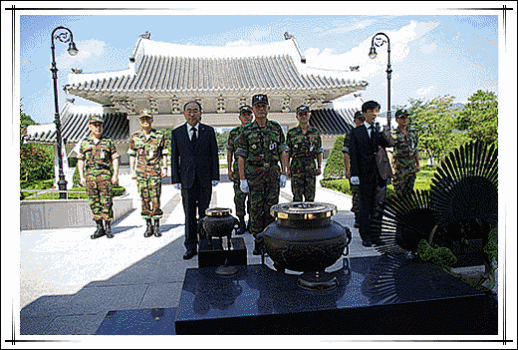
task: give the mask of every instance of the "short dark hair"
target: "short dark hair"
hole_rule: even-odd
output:
[[[362,111],[362,113],[366,113],[369,110],[373,110],[377,108],[381,108],[380,104],[378,102],[371,100],[364,103],[363,104],[361,109]]]
[[[201,104],[197,101],[192,100],[194,101],[189,101],[186,103],[185,104],[183,108],[183,111],[185,111],[188,104],[193,103],[197,104],[200,110],[200,112],[202,112],[202,108]]]

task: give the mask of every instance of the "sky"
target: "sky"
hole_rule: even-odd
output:
[[[370,84],[362,94],[363,100],[374,99],[382,105],[382,112],[387,110],[387,43],[377,48],[378,56],[375,60],[368,57],[372,37],[379,32],[384,32],[390,38],[392,67],[391,106],[402,106],[408,104],[410,98],[429,100],[437,96],[452,95],[456,102],[466,103],[469,97],[478,90],[498,92],[498,38],[499,34],[498,13],[479,12],[473,15],[444,14],[436,15],[199,15],[189,15],[181,11],[173,11],[166,15],[141,11],[141,15],[127,14],[121,11],[90,15],[87,11],[64,15],[61,11],[26,11],[20,16],[19,27],[20,39],[19,43],[20,65],[19,91],[24,111],[39,123],[51,123],[54,118],[54,95],[51,71],[51,31],[58,26],[64,26],[72,30],[79,53],[76,57],[67,53],[68,45],[55,40],[58,75],[59,105],[61,110],[67,98],[76,98],[75,105],[93,105],[88,101],[65,93],[61,87],[67,83],[71,68],[82,68],[84,73],[108,72],[127,69],[130,56],[140,35],[147,31],[151,32],[151,40],[184,45],[209,46],[222,46],[234,49],[248,45],[284,41],[284,31],[294,35],[312,73],[332,77],[351,77],[357,80],[365,80]],[[334,101],[336,108],[355,98],[350,95]],[[360,65],[360,73],[347,73],[349,67]]]
[[[76,98],[76,105],[92,105],[87,101],[74,96],[67,96],[61,87],[66,83],[72,67],[83,69],[84,73],[106,72],[127,69],[130,56],[140,34],[150,31],[152,40],[183,45],[218,46],[237,48],[241,45],[266,44],[283,40],[284,31],[294,35],[309,67],[323,76],[337,77],[346,76],[350,66],[360,66],[358,77],[367,81],[370,86],[361,94],[364,100],[374,99],[381,103],[383,113],[387,105],[386,67],[387,63],[387,44],[377,48],[378,57],[372,61],[368,56],[372,37],[379,32],[385,32],[391,40],[392,86],[392,105],[401,106],[407,104],[410,98],[430,99],[446,95],[455,96],[455,102],[465,103],[476,90],[494,91],[499,95],[499,129],[501,154],[499,167],[501,194],[499,198],[499,221],[505,230],[504,242],[511,252],[506,269],[509,291],[516,288],[516,177],[516,9],[507,12],[507,31],[503,31],[503,11],[455,10],[468,4],[457,2],[321,2],[309,4],[305,2],[215,2],[146,2],[145,9],[104,10],[17,10],[14,15],[8,9],[13,3],[17,8],[43,6],[121,7],[121,3],[103,2],[49,2],[39,3],[2,1],[2,211],[2,232],[17,233],[19,206],[12,204],[18,196],[19,152],[18,109],[21,98],[24,111],[39,123],[51,123],[54,118],[54,101],[51,71],[51,31],[58,26],[64,26],[72,30],[80,54],[74,57],[68,56],[66,43],[56,42],[60,109],[68,98]],[[19,297],[19,292],[16,288],[17,270],[4,268],[7,264],[2,264],[2,282],[14,287],[10,294],[2,293],[2,310],[12,310]],[[19,267],[19,254],[13,254],[19,246],[18,235],[2,235],[2,242],[9,238],[14,244],[3,244],[2,261]],[[290,346],[336,347],[336,343],[309,337],[290,338]],[[2,313],[2,333],[9,334],[12,315],[9,311]],[[495,7],[516,7],[516,2],[490,3]],[[489,7],[487,2],[468,2],[471,8]],[[334,102],[337,107],[351,100],[350,96]],[[400,347],[402,343],[383,343],[383,347]],[[502,346],[497,343],[484,343],[484,348]],[[124,2],[134,8],[144,3]],[[508,329],[515,329],[513,316]],[[271,345],[278,345],[276,336]],[[346,341],[363,337],[348,337]],[[440,347],[441,343],[426,343]]]

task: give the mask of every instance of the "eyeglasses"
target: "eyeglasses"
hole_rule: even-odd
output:
[[[400,119],[408,119],[408,116],[399,116],[401,117],[397,117]]]

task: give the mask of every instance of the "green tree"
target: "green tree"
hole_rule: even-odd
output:
[[[498,102],[496,93],[479,90],[474,94],[468,98],[469,102],[465,105],[465,109],[459,112],[459,117],[456,122],[456,127],[460,130],[466,131],[471,140],[481,140],[489,144],[493,144],[497,147],[498,139]]]
[[[52,146],[29,144],[23,143],[23,135],[26,135],[28,125],[38,125],[30,116],[26,114],[20,108],[20,180],[25,181],[31,181],[52,179],[54,175],[54,159]]]
[[[344,136],[338,136],[336,140],[328,158],[324,169],[323,178],[326,179],[340,179],[344,177],[344,165],[342,149],[344,140]]]
[[[466,135],[453,132],[456,124],[459,108],[453,106],[454,96],[445,95],[441,97],[436,97],[429,101],[425,101],[418,99],[409,99],[410,105],[407,109],[412,114],[410,118],[410,129],[413,129],[417,135],[420,149],[425,151],[428,156],[440,161],[451,151],[467,140]]]
[[[220,133],[218,132],[216,132],[216,138],[219,150],[222,151],[226,150],[227,146],[228,137],[229,135],[229,131],[224,131]]]

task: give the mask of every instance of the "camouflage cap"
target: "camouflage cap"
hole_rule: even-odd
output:
[[[245,112],[252,112],[252,111],[251,107],[247,105],[244,105],[239,108],[240,115]]]
[[[256,94],[258,95],[254,95],[252,99],[252,106],[254,106],[258,103],[264,103],[267,105],[269,105],[268,99],[267,95],[263,94]]]
[[[398,110],[396,113],[395,117],[398,118],[402,117],[403,116],[408,116],[410,115],[407,110]]]
[[[151,110],[147,109],[142,109],[140,112],[140,117],[145,117],[145,116],[149,117],[153,117]]]
[[[94,114],[89,117],[89,124],[94,123],[103,123],[103,119],[101,115],[97,114]]]
[[[356,111],[354,115],[354,119],[356,119],[365,118],[362,112],[360,111]]]
[[[307,112],[309,113],[310,112],[310,108],[308,106],[302,105],[300,106],[296,109],[296,112],[297,114]]]

